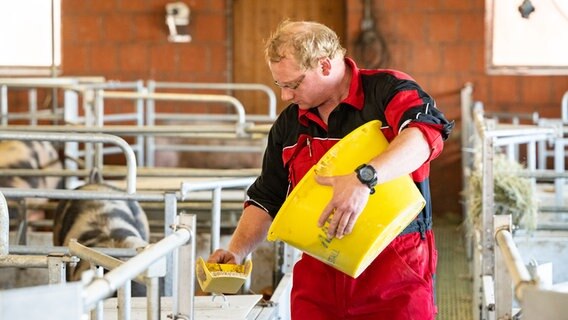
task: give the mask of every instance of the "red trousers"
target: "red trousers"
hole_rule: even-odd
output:
[[[425,240],[418,232],[399,236],[382,252],[360,276],[355,279],[333,268],[306,254],[296,263],[293,272],[293,285],[291,297],[291,312],[293,320],[340,320],[350,319],[365,320],[369,319],[402,320],[409,320],[413,319],[426,320],[434,319],[437,312],[434,299],[433,278],[437,261],[437,252],[432,231],[427,231]]]

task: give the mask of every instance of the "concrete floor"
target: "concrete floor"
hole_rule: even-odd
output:
[[[468,320],[473,319],[472,294],[472,278],[470,272],[470,267],[466,255],[463,232],[460,226],[460,216],[449,214],[441,217],[434,217],[434,229],[438,251],[438,262],[436,280],[436,297],[438,309],[438,315],[437,320]]]

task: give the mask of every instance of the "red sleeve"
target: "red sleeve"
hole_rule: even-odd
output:
[[[414,127],[419,129],[422,133],[426,139],[430,147],[430,155],[426,162],[428,162],[438,157],[441,152],[442,152],[444,144],[442,134],[441,136],[442,125],[424,123],[422,122],[411,122],[407,127]]]

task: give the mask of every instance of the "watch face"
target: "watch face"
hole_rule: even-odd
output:
[[[373,170],[367,167],[363,167],[360,171],[360,173],[361,179],[367,182],[368,182],[372,181],[374,177],[374,173]]]

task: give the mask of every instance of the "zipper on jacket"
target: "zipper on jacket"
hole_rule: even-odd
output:
[[[308,137],[306,141],[306,142],[308,149],[310,158],[312,158],[312,154],[311,141]]]

